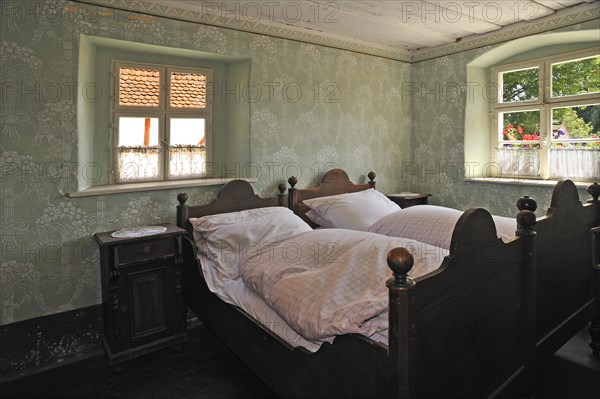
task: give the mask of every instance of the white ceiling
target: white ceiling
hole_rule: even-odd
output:
[[[286,31],[300,32],[382,48],[398,51],[416,51],[459,42],[467,38],[471,39],[483,34],[496,31],[516,23],[525,23],[549,16],[567,8],[586,3],[588,7],[598,7],[597,0],[412,0],[377,1],[342,0],[324,1],[298,0],[220,1],[189,0],[141,0],[147,2],[198,13],[206,17],[216,17],[235,22],[238,26],[259,24]]]

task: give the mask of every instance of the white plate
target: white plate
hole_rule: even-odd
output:
[[[115,238],[131,238],[140,237],[158,234],[165,232],[167,228],[163,226],[138,226],[136,227],[125,228],[114,232],[110,235]]]

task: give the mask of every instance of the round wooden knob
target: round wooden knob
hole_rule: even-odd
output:
[[[370,171],[367,176],[370,180],[371,181],[373,181],[375,179],[376,175],[373,171]]]
[[[180,205],[184,205],[188,199],[188,197],[187,193],[182,192],[184,193],[180,193],[177,195],[177,199],[180,204]]]
[[[537,209],[537,203],[534,199],[529,197],[530,196],[524,196],[517,201],[517,207],[520,211],[527,210],[533,212]]]
[[[593,198],[593,199],[597,201],[600,196],[600,184],[599,184],[596,182],[594,183],[588,187],[587,191]]]
[[[405,280],[407,275],[412,268],[414,264],[414,259],[412,255],[407,249],[400,247],[391,249],[387,256],[387,262],[388,266],[392,271],[395,277],[404,277]]]
[[[534,225],[536,224],[536,218],[535,214],[531,211],[527,210],[521,210],[517,215],[517,221],[518,225],[527,230],[532,230]]]
[[[280,194],[283,194],[287,188],[287,185],[286,184],[282,182],[283,183],[278,184],[278,187],[277,185]]]
[[[288,182],[293,189],[299,180],[294,176],[290,176],[292,177],[288,178]]]

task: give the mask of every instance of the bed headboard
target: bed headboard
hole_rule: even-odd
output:
[[[248,209],[277,206],[287,206],[285,193],[286,187],[286,183],[280,183],[278,186],[279,193],[277,197],[272,197],[262,198],[255,194],[251,185],[247,182],[243,180],[234,180],[227,183],[219,192],[217,198],[212,203],[205,205],[188,206],[186,204],[188,197],[187,193],[180,193],[176,196],[179,203],[176,210],[177,218],[177,225],[187,230],[191,235],[193,228],[189,222],[189,218],[196,218],[208,215],[239,211]]]
[[[376,174],[372,171],[368,173],[369,182],[362,184],[354,184],[349,178],[348,174],[343,169],[333,169],[325,174],[320,184],[316,187],[300,189],[295,189],[298,179],[293,176],[288,179],[290,186],[288,190],[288,205],[291,210],[311,226],[314,227],[317,225],[305,216],[309,209],[302,201],[313,198],[355,192],[375,188],[376,182],[374,181]]]

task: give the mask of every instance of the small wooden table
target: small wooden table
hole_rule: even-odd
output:
[[[388,198],[397,204],[402,208],[404,208],[416,205],[424,205],[428,204],[428,199],[432,194],[407,193],[406,193],[391,193],[386,195]]]
[[[140,237],[120,238],[111,237],[111,232],[95,233],[94,237],[100,248],[104,329],[103,330],[103,341],[112,369],[118,372],[121,362],[167,346],[180,344],[185,338],[187,308],[184,304],[182,292],[182,237],[186,234],[185,230],[169,224],[164,232]]]

